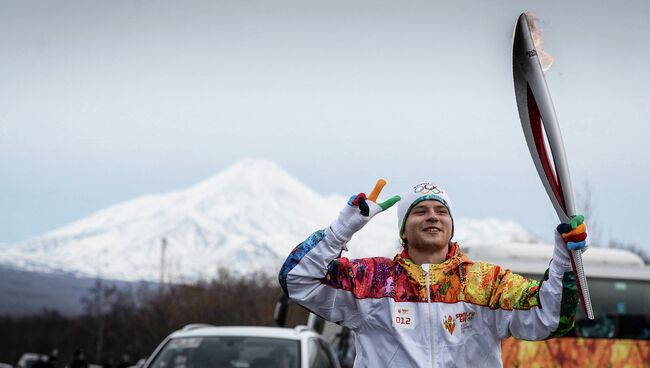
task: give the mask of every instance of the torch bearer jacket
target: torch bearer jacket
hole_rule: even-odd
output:
[[[574,277],[570,269],[553,261],[541,282],[527,279],[495,265],[472,261],[462,254],[456,242],[451,245],[446,261],[440,264],[415,265],[405,250],[392,260],[380,257],[351,260],[339,257],[346,244],[329,230],[319,230],[294,249],[284,263],[279,276],[282,289],[292,300],[325,319],[350,328],[355,333],[356,353],[355,367],[501,367],[501,340],[510,336],[527,340],[541,340],[564,334],[573,327],[579,297]]]

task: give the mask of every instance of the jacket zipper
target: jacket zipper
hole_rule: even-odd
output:
[[[431,302],[430,281],[429,268],[429,264],[425,264],[423,268],[425,272],[426,277],[427,299],[428,303],[427,304],[427,311],[428,319],[427,323],[430,341],[430,356],[431,366],[435,368],[434,357],[434,345],[435,347],[433,336],[433,321],[431,317]]]

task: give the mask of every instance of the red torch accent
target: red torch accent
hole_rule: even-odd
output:
[[[537,149],[537,152],[547,178],[550,184],[554,194],[565,213],[566,213],[566,207],[564,198],[560,183],[555,170],[552,166],[545,144],[541,115],[534,96],[528,84],[527,86],[527,94],[528,112],[535,144]]]

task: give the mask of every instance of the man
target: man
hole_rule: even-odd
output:
[[[292,251],[280,271],[280,282],[285,292],[291,299],[324,318],[350,328],[355,334],[356,352],[355,367],[498,367],[502,365],[500,342],[509,336],[530,340],[541,340],[564,334],[573,327],[578,299],[578,294],[564,238],[574,247],[586,247],[586,227],[578,217],[573,226],[558,226],[569,235],[557,236],[552,262],[542,282],[526,279],[498,266],[472,261],[463,255],[458,244],[450,241],[454,233],[453,212],[449,196],[441,187],[428,183],[420,183],[409,190],[401,199],[397,196],[377,205],[376,199],[386,181],[380,180],[368,199],[363,193],[353,196],[330,227],[316,232]],[[398,227],[404,250],[392,260],[384,258],[370,258],[354,260],[339,258],[353,234],[360,230],[372,217],[398,202]]]

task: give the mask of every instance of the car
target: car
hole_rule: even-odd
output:
[[[39,361],[46,361],[49,357],[46,355],[34,353],[26,353],[22,354],[18,361],[17,366],[19,368],[31,368],[33,365]]]
[[[201,324],[192,324],[170,334],[156,349],[146,361],[143,368],[201,368],[205,367],[218,368],[341,368],[329,343],[319,334],[306,326],[298,326],[294,328],[270,327],[247,327],[241,326],[223,327]]]

